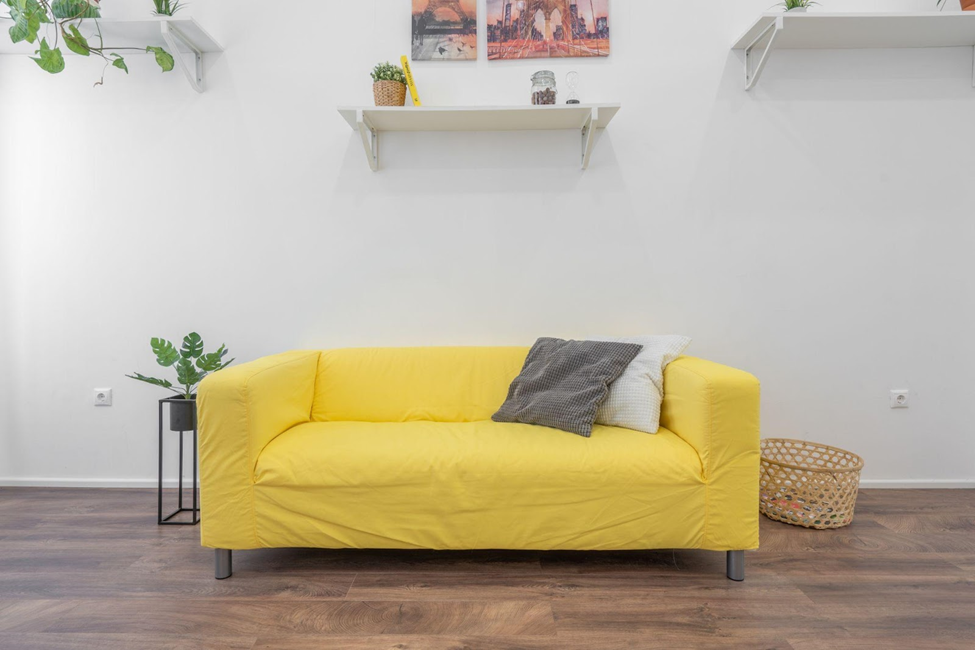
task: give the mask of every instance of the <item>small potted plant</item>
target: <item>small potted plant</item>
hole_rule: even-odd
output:
[[[402,68],[386,62],[377,64],[371,74],[373,81],[374,98],[376,106],[404,106],[407,91],[405,74]]]
[[[777,6],[783,6],[786,12],[795,12],[797,13],[806,12],[810,6],[818,5],[819,3],[812,0],[782,0],[784,1]]]
[[[177,382],[182,388],[176,388],[170,380],[144,376],[137,372],[127,377],[167,389],[177,394],[176,398],[186,402],[170,402],[170,431],[190,431],[196,426],[195,388],[209,373],[219,371],[231,364],[234,359],[224,362],[223,358],[227,355],[228,351],[225,345],[221,345],[215,352],[204,353],[204,343],[199,334],[193,332],[184,337],[181,349],[177,350],[172,342],[161,338],[152,338],[150,344],[158,365],[165,367],[174,367],[177,374]]]
[[[176,12],[183,8],[182,4],[180,0],[152,0],[155,7],[154,15],[159,16],[166,16],[170,17],[174,16]]]

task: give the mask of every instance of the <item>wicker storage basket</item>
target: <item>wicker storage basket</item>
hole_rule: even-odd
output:
[[[853,517],[863,462],[859,456],[840,449],[820,444],[788,439],[765,439],[761,444],[760,511],[771,519],[795,525],[818,529],[839,528],[850,524]]]
[[[405,106],[406,88],[404,84],[394,81],[383,80],[373,83],[374,91],[375,106]]]

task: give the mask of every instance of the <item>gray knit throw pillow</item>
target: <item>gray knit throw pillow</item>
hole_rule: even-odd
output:
[[[642,349],[642,345],[617,342],[569,341],[552,338],[540,338],[531,349],[520,374],[510,385],[506,401],[492,418],[496,422],[516,422],[551,427],[589,437],[600,405],[607,397],[610,384],[617,379]]]

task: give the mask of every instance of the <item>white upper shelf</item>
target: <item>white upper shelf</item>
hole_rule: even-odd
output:
[[[793,12],[763,13],[732,47],[736,50],[745,50],[746,91],[756,84],[773,49],[826,49],[921,48],[975,46],[975,12],[861,13],[803,13]],[[751,52],[762,43],[766,43],[755,71],[751,70]]]
[[[202,53],[224,51],[218,42],[193,18],[150,17],[145,19],[129,20],[110,20],[98,19],[97,23],[103,35],[105,45],[112,47],[137,47],[143,49],[147,46],[167,47],[167,43],[163,35],[162,25],[166,24],[180,33],[193,48]],[[37,43],[11,43],[6,33],[1,33],[0,38],[0,54],[33,54],[39,47]],[[49,45],[54,46],[55,27],[50,25],[42,25],[39,37],[47,37]],[[82,31],[94,46],[94,20],[83,21]],[[66,47],[62,47],[62,52],[66,55],[72,54]]]
[[[575,130],[582,133],[582,168],[587,169],[596,139],[596,132],[606,127],[621,108],[621,104],[579,104],[573,105],[470,107],[339,107],[338,111],[353,129],[360,133],[368,162],[374,172],[379,169],[379,137],[383,131],[515,131],[538,130]]]
[[[377,131],[504,131],[581,129],[595,109],[599,109],[595,128],[605,128],[620,109],[620,104],[579,104],[574,105],[477,107],[339,107],[339,111],[354,130],[358,128],[357,115],[360,111]]]
[[[733,49],[745,50],[775,19],[780,19],[785,23],[776,43],[776,48],[789,49],[929,48],[934,47],[975,46],[975,12],[932,12],[917,13],[820,13],[772,12],[763,14],[735,44]]]

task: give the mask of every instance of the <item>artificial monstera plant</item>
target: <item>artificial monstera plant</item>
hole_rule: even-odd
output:
[[[197,385],[210,373],[221,370],[231,364],[234,360],[222,361],[229,352],[224,344],[214,352],[204,354],[204,343],[200,335],[194,332],[184,336],[181,349],[177,349],[171,341],[161,338],[152,338],[150,344],[158,365],[165,367],[172,367],[176,369],[178,389],[170,380],[144,376],[137,372],[127,377],[167,389],[186,399],[192,399]]]
[[[12,43],[26,42],[37,45],[36,56],[32,58],[42,70],[55,75],[66,68],[61,44],[72,52],[85,57],[95,56],[105,60],[105,70],[110,66],[129,73],[124,57],[119,52],[133,51],[154,53],[157,63],[164,73],[173,70],[175,63],[173,56],[163,48],[158,46],[134,47],[117,47],[105,43],[98,21],[101,16],[100,0],[0,0],[0,5],[5,5],[9,13],[8,19],[13,23],[8,32]],[[160,8],[172,15],[179,7],[178,2],[174,8],[169,2],[156,3],[157,13]],[[94,29],[82,31],[82,27],[88,25]],[[100,85],[104,79],[104,75],[95,85]]]

